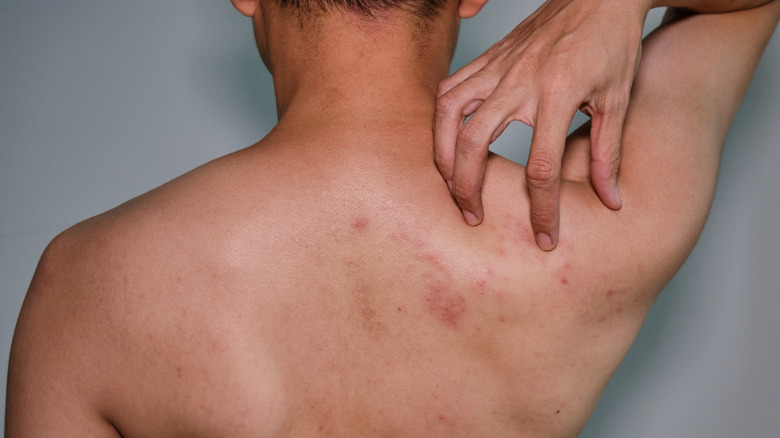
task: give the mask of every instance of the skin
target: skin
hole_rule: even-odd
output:
[[[482,55],[441,82],[438,93],[435,122],[436,163],[467,223],[478,226],[483,220],[482,188],[489,146],[512,121],[520,121],[534,128],[526,170],[526,186],[531,203],[530,218],[534,236],[540,248],[546,251],[555,249],[559,238],[559,207],[562,160],[566,137],[577,109],[591,117],[591,182],[604,205],[618,211],[623,204],[617,182],[620,165],[622,136],[631,88],[640,58],[643,26],[650,8],[664,6],[682,7],[698,12],[715,13],[747,9],[768,3],[763,0],[548,0],[514,30]]]
[[[270,134],[255,145],[202,166],[165,185],[65,231],[49,245],[36,271],[15,331],[9,369],[6,436],[189,437],[425,436],[574,437],[584,426],[608,380],[632,342],[655,297],[683,262],[703,226],[712,199],[721,145],[760,55],[780,16],[778,1],[754,11],[694,16],[666,26],[647,41],[626,121],[622,161],[623,207],[619,212],[604,209],[590,182],[590,144],[587,125],[568,139],[562,167],[562,222],[570,230],[554,252],[539,252],[531,237],[524,168],[494,155],[488,159],[483,195],[485,207],[494,212],[478,227],[467,226],[434,165],[431,127],[437,84],[445,75],[462,7],[479,9],[479,3],[451,3],[429,30],[434,36],[423,47],[405,17],[392,12],[371,23],[342,12],[322,15],[314,28],[302,33],[297,18],[269,2],[235,1],[239,10],[253,17],[260,51],[274,73],[280,121]]]

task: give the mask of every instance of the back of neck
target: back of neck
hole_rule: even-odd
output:
[[[270,29],[268,41],[270,67],[273,72],[279,122],[283,126],[324,123],[426,123],[429,130],[432,119],[437,85],[447,74],[457,28],[457,20],[439,20],[427,29],[413,29],[408,20],[394,16],[371,18],[358,17],[351,13],[332,12],[318,18],[315,29],[288,28],[283,32],[279,29]]]

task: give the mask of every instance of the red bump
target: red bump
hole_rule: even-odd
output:
[[[352,228],[358,231],[362,231],[366,230],[369,224],[369,219],[364,217],[359,217],[354,220],[352,224]]]

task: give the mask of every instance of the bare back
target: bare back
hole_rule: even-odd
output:
[[[34,403],[55,404],[59,413],[93,425],[79,433],[127,436],[447,436],[575,436],[585,424],[611,374],[625,354],[655,297],[684,259],[703,224],[717,169],[718,139],[691,146],[692,160],[706,151],[713,156],[694,190],[705,199],[686,209],[652,210],[654,186],[672,172],[644,157],[641,148],[651,142],[645,130],[675,116],[653,110],[670,104],[668,99],[655,104],[654,69],[662,71],[667,64],[651,61],[664,52],[650,47],[647,71],[639,74],[637,97],[627,122],[624,164],[623,211],[605,210],[589,185],[587,139],[575,134],[570,140],[563,175],[561,239],[553,254],[539,251],[531,235],[523,168],[498,157],[490,157],[484,189],[485,223],[473,228],[466,225],[433,163],[431,131],[385,125],[292,131],[276,130],[259,144],[206,165],[116,209],[78,225],[54,241],[41,262],[23,310],[14,355],[35,358],[24,373],[59,376],[49,390],[70,395],[67,404],[21,396],[12,409],[22,410]],[[664,202],[673,206],[686,195],[671,190]],[[690,132],[672,127],[665,134],[685,138]],[[670,220],[674,215],[677,228],[662,235]],[[735,101],[746,84],[734,86]]]
[[[491,214],[480,228],[465,225],[431,159],[429,137],[392,149],[392,143],[412,138],[411,133],[373,132],[373,137],[394,139],[365,148],[365,137],[342,131],[330,137],[272,135],[256,146],[209,164],[157,190],[74,229],[86,263],[80,277],[94,276],[103,297],[89,313],[103,315],[110,330],[96,333],[116,360],[99,365],[113,392],[127,395],[108,404],[105,415],[126,436],[221,436],[460,436],[575,435],[590,413],[607,380],[628,347],[646,311],[646,302],[635,300],[639,291],[604,281],[594,287],[591,281],[596,270],[563,242],[554,254],[541,253],[533,242],[523,190],[522,168],[497,157],[491,159],[485,202]],[[109,266],[111,271],[97,272],[88,266]],[[361,138],[361,142],[343,143],[344,138]]]

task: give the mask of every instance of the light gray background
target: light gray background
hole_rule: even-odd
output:
[[[256,142],[274,125],[275,113],[270,78],[256,55],[249,21],[233,10],[228,0],[110,0],[0,0],[0,374],[4,375],[15,320],[38,259],[48,241],[65,228],[146,191],[206,161]],[[780,234],[776,229],[780,212],[780,123],[774,106],[780,101],[780,40],[771,43],[729,137],[714,207],[707,226],[690,259],[659,299],[629,354],[612,381],[582,437],[780,437],[780,307]],[[465,64],[518,24],[541,1],[492,0],[477,18],[464,22],[454,67]],[[527,153],[531,130],[515,123],[493,148],[522,163]]]

